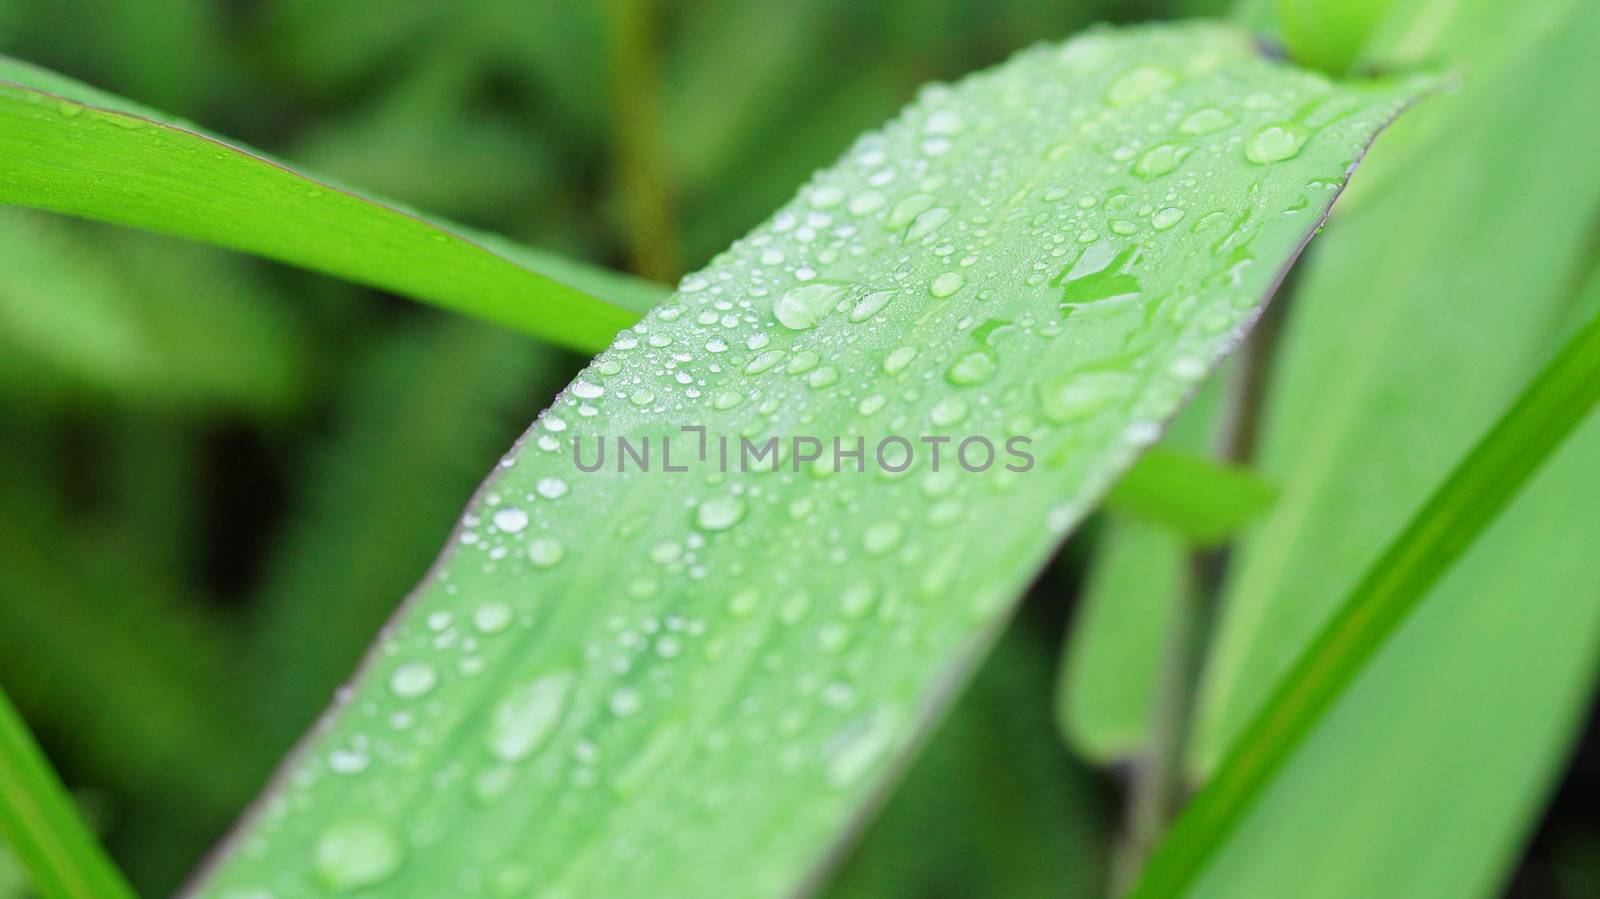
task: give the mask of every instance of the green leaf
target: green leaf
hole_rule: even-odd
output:
[[[1600,66],[1586,47],[1600,34],[1600,20],[1583,5],[1557,0],[1535,17],[1545,23],[1544,40],[1525,45],[1523,57],[1471,80],[1461,94],[1444,97],[1401,124],[1352,189],[1359,206],[1336,219],[1311,261],[1289,318],[1267,400],[1258,470],[1281,485],[1281,496],[1235,557],[1202,693],[1191,766],[1197,774],[1208,773],[1281,675],[1379,552],[1526,379],[1551,346],[1551,324],[1571,293],[1572,273],[1592,252],[1587,230],[1600,203],[1600,172],[1581,148],[1600,141],[1600,122],[1584,113],[1585,99],[1563,89],[1600,78]],[[1447,47],[1466,57],[1521,21],[1526,10],[1499,9],[1498,20],[1475,6],[1447,25],[1447,33],[1470,30]],[[1532,144],[1551,148],[1553,156],[1531,171],[1524,151]],[[1475,190],[1463,190],[1452,173],[1466,166],[1481,174]],[[1498,221],[1491,234],[1477,223]],[[1377,182],[1382,194],[1363,193]]]
[[[286,307],[241,262],[209,248],[173,245],[169,240],[70,221],[27,210],[0,207],[0,391],[0,395],[24,407],[47,407],[53,402],[110,396],[135,402],[279,412],[300,396],[306,377],[307,362],[303,336]],[[205,284],[205,302],[194,302],[196,284]]]
[[[0,185],[0,202],[36,207],[211,242],[402,293],[575,348],[598,349],[664,292],[656,287],[475,232],[305,174],[265,156],[139,106],[21,62],[0,58],[0,157],[7,159],[7,177]]]
[[[283,899],[372,886],[393,897],[469,891],[607,896],[788,893],[817,874],[838,836],[884,786],[996,633],[1020,589],[1250,322],[1374,133],[1420,85],[1336,84],[1259,56],[1250,34],[1218,25],[1097,31],[1062,45],[1040,47],[952,87],[934,87],[883,131],[867,135],[783,210],[696,275],[580,375],[481,489],[435,568],[369,654],[364,669],[200,882],[199,896],[265,888]],[[937,473],[925,444],[907,472],[877,471],[874,449],[892,435],[989,439],[993,462],[969,445],[967,472],[948,448]],[[601,438],[651,439],[651,471],[608,466],[582,472]],[[806,435],[866,447],[870,473],[809,462]],[[786,443],[781,466],[745,455],[739,438]],[[715,471],[723,437],[732,438],[733,472]],[[697,461],[691,426],[705,426],[709,453]],[[663,471],[662,440],[673,437],[672,462],[691,471]],[[886,442],[884,469],[901,467],[898,443]]]
[[[1600,78],[1591,48],[1600,32],[1600,9],[1563,1],[1515,7],[1473,2],[1428,25],[1443,42],[1428,53],[1470,65],[1462,94],[1429,104],[1385,138],[1311,259],[1287,324],[1265,416],[1260,469],[1283,485],[1283,496],[1238,554],[1205,687],[1196,770],[1209,770],[1276,680],[1384,545],[1556,344],[1552,325],[1571,314],[1573,284],[1593,259],[1592,224],[1600,202],[1600,172],[1581,148],[1600,140],[1599,127],[1571,86]],[[1289,878],[1308,896],[1370,897],[1492,895],[1520,854],[1562,764],[1592,684],[1600,559],[1592,550],[1593,510],[1600,502],[1591,424],[1578,434],[1377,657],[1271,785],[1196,890],[1231,899],[1278,896]],[[1472,191],[1448,173],[1464,166],[1475,172]],[[1547,148],[1538,166],[1528,166],[1528,147]],[[1471,223],[1497,221],[1493,234]]]
[[[0,848],[15,853],[45,899],[134,899],[134,894],[79,817],[65,789],[4,691],[0,691],[0,839],[6,844]]]
[[[1277,494],[1277,487],[1245,468],[1217,461],[1200,454],[1157,446],[1143,456],[1108,494],[1106,501],[1110,508],[1127,515],[1162,525],[1200,546],[1217,545],[1266,512]]]
[[[1263,789],[1378,650],[1390,639],[1449,569],[1501,513],[1553,451],[1600,403],[1600,317],[1598,313],[1559,353],[1444,482],[1386,550],[1281,680],[1272,695],[1158,849],[1133,896],[1147,898],[1180,896],[1216,853]]]

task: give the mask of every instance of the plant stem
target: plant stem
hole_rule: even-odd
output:
[[[0,835],[28,870],[39,893],[47,899],[132,899],[136,896],[78,815],[70,797],[4,691],[0,689]]]
[[[1550,454],[1600,401],[1600,315],[1596,315],[1568,342],[1428,500],[1368,572],[1292,668],[1157,851],[1133,895],[1139,899],[1178,896],[1198,876],[1248,810],[1250,804],[1351,681],[1422,600],[1432,586],[1475,541]]]
[[[610,0],[608,22],[612,58],[613,109],[616,149],[614,169],[631,265],[640,276],[670,283],[679,276],[678,241],[673,215],[673,199],[661,125],[657,5],[655,0]]]

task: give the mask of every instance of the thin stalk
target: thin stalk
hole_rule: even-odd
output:
[[[628,252],[633,269],[643,277],[672,283],[680,275],[678,237],[674,221],[674,199],[662,135],[660,59],[656,0],[610,0],[608,22],[612,58],[613,112],[616,152],[613,163]]]
[[[0,689],[0,836],[28,871],[38,892],[46,899],[134,899],[135,894],[78,815],[70,797],[4,691]]]
[[[1349,683],[1422,600],[1432,586],[1475,541],[1552,452],[1600,401],[1600,315],[1596,315],[1569,341],[1442,484],[1367,573],[1300,658],[1160,846],[1132,895],[1138,899],[1178,896],[1203,871],[1258,795]]]

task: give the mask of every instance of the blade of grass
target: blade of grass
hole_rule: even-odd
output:
[[[769,221],[717,259],[591,365],[504,460],[479,492],[433,571],[371,649],[361,672],[205,873],[197,895],[264,889],[286,898],[376,888],[395,899],[494,890],[612,897],[709,894],[784,895],[818,878],[841,835],[868,810],[989,644],[1031,576],[1248,327],[1377,131],[1423,82],[1334,83],[1264,58],[1246,31],[1192,23],[1094,32],[945,87],[934,87],[882,131],[868,134]],[[868,471],[801,459],[804,434],[870,446],[907,433],[913,437],[1026,436],[1039,464],[934,469],[928,453]],[[571,449],[591,464],[597,437],[615,453],[651,437],[652,463],[578,471]],[[783,462],[716,465],[715,440],[785,447]],[[698,463],[682,428],[704,426],[713,449]],[[661,440],[671,437],[675,466],[666,472]],[[1174,108],[1204,112],[1184,127]]]
[[[265,155],[50,72],[0,56],[0,157],[6,160],[6,178],[0,181],[0,201],[132,226],[213,243],[388,289],[582,350],[597,350],[666,292],[663,288],[524,247],[447,222],[426,218],[409,209],[300,172]]]
[[[1247,468],[1215,460],[1201,454],[1157,446],[1144,455],[1106,496],[1107,508],[1166,527],[1199,547],[1213,546],[1227,539],[1261,515],[1270,506],[1278,491],[1275,486]]]
[[[1428,593],[1429,589],[1478,537],[1568,434],[1600,403],[1600,318],[1597,314],[1564,347],[1440,487],[1374,565],[1287,674],[1215,774],[1188,807],[1156,853],[1133,895],[1142,899],[1179,896],[1222,843],[1253,800],[1339,694]]]
[[[35,886],[46,899],[135,899],[133,892],[79,817],[66,791],[4,690],[0,687],[0,836],[29,872]]]

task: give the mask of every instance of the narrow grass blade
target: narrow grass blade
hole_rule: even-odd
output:
[[[79,818],[66,791],[4,691],[0,689],[0,837],[26,868],[43,899],[135,899],[134,894]]]
[[[1335,83],[1262,57],[1249,33],[1220,25],[1097,30],[946,87],[934,87],[885,129],[867,135],[771,219],[699,272],[583,372],[485,483],[433,571],[370,652],[362,672],[199,881],[197,896],[266,889],[281,899],[367,889],[395,897],[530,891],[602,896],[783,895],[816,878],[840,834],[866,811],[992,639],[1028,579],[1248,327],[1377,131],[1424,83]],[[921,447],[923,437],[988,441],[997,457],[935,467],[930,451],[900,452],[895,436]],[[819,455],[833,441],[864,448],[861,464]],[[619,437],[650,457],[618,467]],[[591,472],[600,440],[610,461]]]
[[[1497,516],[1556,447],[1600,402],[1600,318],[1598,314],[1571,340],[1457,468],[1384,553],[1289,672],[1216,773],[1188,807],[1153,859],[1134,895],[1143,899],[1179,896],[1221,845],[1259,792],[1343,690],[1451,566]]]
[[[0,202],[39,208],[211,242],[402,293],[578,349],[597,350],[665,293],[662,289],[420,215],[397,204],[365,196],[139,106],[21,62],[0,58],[0,159],[5,159],[6,175],[0,182]]]

